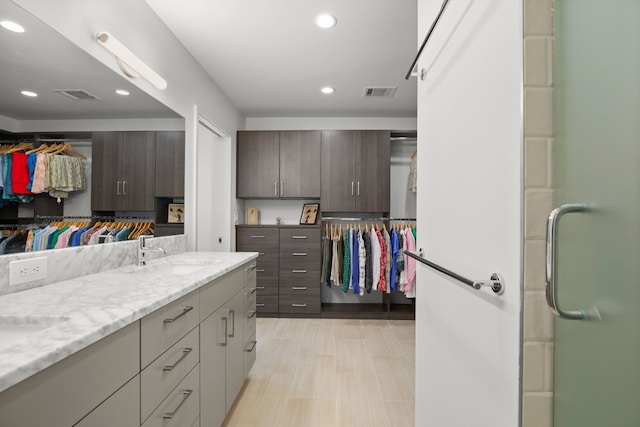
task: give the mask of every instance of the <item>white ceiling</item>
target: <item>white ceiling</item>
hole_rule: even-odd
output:
[[[416,79],[404,80],[405,75],[417,51],[417,0],[408,0],[145,0],[218,84],[236,106],[247,116],[337,116],[416,117]],[[398,86],[394,98],[363,98],[364,86]],[[329,12],[339,21],[333,29],[324,30],[314,26],[314,19],[320,12]],[[320,94],[320,88],[326,85],[334,87],[337,91],[331,96]]]
[[[405,81],[404,77],[416,52],[417,0],[192,0],[146,0],[149,4],[217,83],[241,112],[247,116],[372,117],[416,117],[416,78]],[[0,30],[0,115],[18,120],[41,120],[117,118],[172,118],[178,115],[84,52],[65,38],[10,1],[0,1],[0,19],[15,20],[28,29],[23,35]],[[363,98],[364,86],[398,86],[393,98]],[[83,89],[102,99],[75,101],[52,92],[56,89]],[[321,30],[314,25],[314,19],[321,11],[335,15],[339,23],[332,30]],[[337,91],[331,96],[320,94],[320,87],[332,85]],[[26,88],[40,94],[37,98],[27,98],[19,93]],[[113,92],[118,88],[127,89],[132,95],[123,98]]]

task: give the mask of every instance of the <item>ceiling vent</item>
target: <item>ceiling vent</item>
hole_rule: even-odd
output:
[[[85,90],[79,89],[68,89],[66,90],[54,90],[54,92],[58,93],[74,100],[87,100],[87,99],[91,100],[95,99],[96,100],[101,100],[100,98],[92,94]]]
[[[377,98],[382,97],[386,97],[390,98],[395,94],[397,87],[393,86],[381,86],[377,87],[365,87],[363,95],[365,97],[373,97]]]

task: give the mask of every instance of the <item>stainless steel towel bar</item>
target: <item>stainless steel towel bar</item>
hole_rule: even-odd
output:
[[[420,57],[432,34],[448,4],[449,0],[444,0],[442,4],[441,8],[438,14],[432,24],[418,52],[415,58],[412,63],[410,68],[405,77],[406,81],[412,76],[418,75],[413,71]]]
[[[459,281],[477,290],[481,289],[483,287],[490,287],[494,293],[499,295],[503,293],[505,287],[504,280],[500,274],[494,273],[491,275],[489,280],[471,280],[424,258],[422,250],[421,248],[418,253],[404,250],[404,252],[407,256],[411,257],[433,269]]]

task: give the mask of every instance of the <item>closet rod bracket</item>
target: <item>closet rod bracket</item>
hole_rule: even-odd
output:
[[[475,281],[473,285],[474,289],[480,289],[483,287],[490,287],[493,292],[498,295],[503,294],[504,290],[504,280],[502,276],[498,273],[493,273],[488,281]]]

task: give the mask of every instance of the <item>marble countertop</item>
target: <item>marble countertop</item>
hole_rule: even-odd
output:
[[[128,325],[163,306],[256,258],[258,253],[185,252],[156,259],[143,266],[131,265],[100,273],[85,276],[32,289],[0,296],[0,338],[5,333],[5,339],[0,339],[0,392]]]

